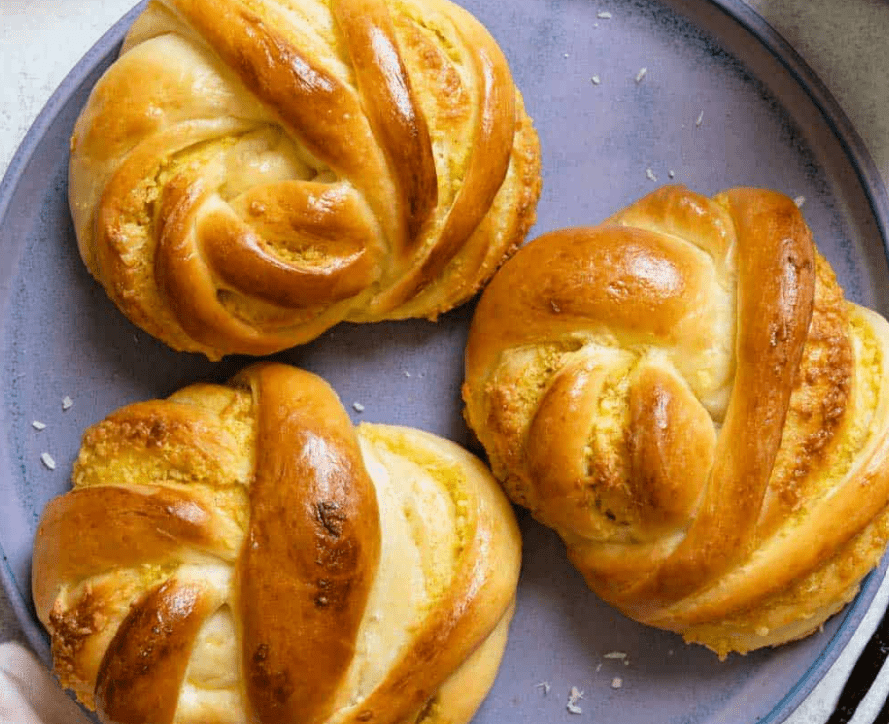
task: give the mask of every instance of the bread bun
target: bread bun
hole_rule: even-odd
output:
[[[317,722],[468,722],[492,684],[503,652],[513,608],[520,561],[520,537],[510,505],[484,465],[459,446],[418,430],[365,424],[355,430],[333,391],[318,377],[282,364],[263,364],[246,369],[226,386],[199,384],[184,389],[165,400],[129,405],[87,431],[73,473],[74,490],[48,503],[38,527],[33,557],[33,594],[37,614],[50,633],[56,674],[103,722],[170,724]]]
[[[680,187],[664,187],[595,227],[555,231],[531,242],[503,267],[484,293],[473,321],[466,354],[465,413],[511,498],[561,534],[570,557],[595,592],[636,620],[680,633],[723,654],[791,641],[812,632],[856,594],[860,580],[879,560],[889,536],[889,439],[889,326],[882,317],[845,300],[829,265],[817,252],[802,214],[790,199],[774,191],[738,188],[709,199]]]
[[[137,325],[177,350],[201,352],[214,359],[230,353],[263,355],[311,340],[341,320],[359,322],[435,316],[468,299],[519,244],[532,223],[540,186],[538,141],[499,47],[478,21],[448,0],[299,0],[152,0],[129,31],[120,56],[96,85],[73,131],[69,186],[70,201],[81,257],[116,305]]]

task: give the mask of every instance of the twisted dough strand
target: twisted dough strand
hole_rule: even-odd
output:
[[[793,202],[778,193],[736,188],[709,200],[676,186],[651,194],[596,228],[558,231],[535,240],[504,267],[483,295],[471,331],[466,358],[465,411],[511,496],[563,536],[572,559],[598,594],[640,621],[678,631],[723,653],[776,643],[806,634],[853,596],[859,580],[877,560],[887,540],[889,393],[886,386],[887,324],[879,316],[845,301],[826,262],[816,252],[808,229]]]

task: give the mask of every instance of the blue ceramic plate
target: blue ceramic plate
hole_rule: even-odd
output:
[[[850,298],[887,314],[889,303],[884,239],[888,219],[885,190],[848,121],[810,70],[768,26],[741,2],[541,0],[462,0],[489,28],[502,45],[540,133],[544,157],[544,187],[535,234],[563,226],[594,223],[670,178],[708,194],[733,185],[769,186],[806,199],[802,210]],[[83,429],[125,403],[165,395],[195,380],[224,380],[246,363],[239,357],[212,364],[196,356],[174,353],[136,329],[114,308],[80,263],[66,203],[67,139],[93,84],[113,59],[136,10],[118,23],[72,71],[31,129],[0,187],[0,356],[3,384],[0,466],[2,579],[32,646],[48,661],[48,643],[34,616],[29,593],[29,560],[35,526],[44,503],[68,488],[68,475]],[[703,647],[686,647],[678,637],[633,623],[596,599],[568,563],[557,537],[520,513],[525,540],[525,560],[512,636],[497,683],[477,717],[478,724],[575,721],[621,722],[780,722],[815,685],[848,641],[875,593],[886,565],[865,581],[858,599],[806,641],[721,662]],[[472,309],[469,304],[432,323],[418,321],[335,328],[314,343],[277,357],[325,375],[347,403],[359,401],[366,407],[361,419],[417,426],[473,446],[459,404],[463,347]],[[564,706],[572,685],[585,692],[580,716],[569,714]],[[54,472],[40,464],[43,451],[57,460]],[[627,653],[625,660],[602,657],[613,650]],[[34,418],[48,424],[41,433],[31,427]],[[75,404],[63,412],[64,395]]]

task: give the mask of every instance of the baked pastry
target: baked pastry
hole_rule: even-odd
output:
[[[559,230],[532,241],[501,269],[484,293],[472,324],[466,355],[465,413],[511,498],[563,537],[571,560],[597,594],[637,621],[677,632],[724,655],[781,643],[810,634],[855,595],[861,578],[878,562],[889,536],[889,388],[889,328],[882,317],[845,300],[829,265],[818,253],[800,211],[790,199],[773,191],[737,188],[708,199],[675,185],[655,191],[596,227]]]
[[[319,722],[467,722],[493,682],[503,652],[514,605],[521,542],[510,504],[481,462],[455,444],[414,429],[364,424],[355,431],[335,394],[319,377],[281,364],[264,364],[248,368],[225,386],[198,383],[163,400],[129,405],[87,431],[73,473],[74,490],[49,502],[38,527],[33,558],[33,594],[37,614],[51,634],[55,673],[105,722],[167,724]]]
[[[172,347],[217,358],[229,353],[266,354],[311,340],[341,320],[359,322],[435,316],[470,298],[521,241],[532,223],[540,186],[538,141],[500,49],[478,20],[446,0],[152,0],[128,33],[121,55],[97,84],[76,125],[71,144],[69,195],[80,252],[88,269],[131,321]]]

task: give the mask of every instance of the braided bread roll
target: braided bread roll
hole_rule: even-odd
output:
[[[195,384],[164,400],[129,405],[87,431],[73,473],[74,490],[49,502],[38,528],[33,558],[33,593],[37,614],[50,632],[56,673],[105,722],[120,724],[278,724],[300,722],[449,724],[468,721],[492,685],[505,645],[514,604],[520,557],[520,535],[509,503],[483,464],[457,445],[413,429],[364,424],[355,431],[334,392],[318,377],[282,364],[262,364],[245,370],[226,386]]]
[[[863,576],[878,562],[889,536],[889,386],[889,327],[883,317],[844,300],[831,268],[816,250],[801,213],[790,199],[771,191],[737,188],[708,199],[680,187],[667,187],[646,196],[597,227],[556,231],[533,241],[505,265],[485,291],[472,324],[466,356],[465,413],[511,498],[562,535],[571,559],[598,595],[638,621],[684,634],[687,641],[703,643],[721,655],[781,643],[810,634],[853,597]]]
[[[232,353],[263,355],[311,340],[336,323],[437,316],[469,298],[520,243],[534,219],[540,188],[538,140],[498,45],[471,14],[444,0],[152,0],[128,33],[121,56],[97,84],[74,130],[70,168],[70,201],[81,257],[116,305],[138,326],[178,350],[201,352],[213,359]]]

